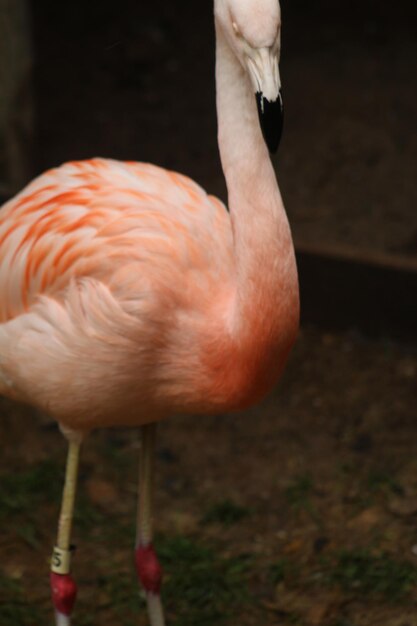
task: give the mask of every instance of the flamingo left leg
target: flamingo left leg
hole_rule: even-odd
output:
[[[55,613],[56,626],[70,626],[70,618],[77,595],[77,586],[70,573],[72,548],[70,543],[79,461],[79,456],[82,438],[80,435],[72,433],[68,435],[69,443],[64,488],[59,521],[57,541],[52,554],[51,563],[50,583]]]
[[[162,570],[155,552],[152,541],[153,537],[152,524],[152,492],[154,468],[154,457],[156,430],[156,424],[148,424],[141,427],[141,451],[139,469],[139,492],[137,522],[137,529],[135,553],[135,563],[138,576],[146,594],[148,613],[151,626],[165,626],[164,615],[160,595],[160,591],[162,579]]]

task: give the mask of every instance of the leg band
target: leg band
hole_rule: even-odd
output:
[[[55,546],[52,553],[51,562],[51,572],[58,574],[64,575],[70,573],[71,565],[71,559],[74,549],[72,546],[69,550],[65,549],[62,549],[57,546]]]
[[[135,553],[135,563],[137,573],[142,585],[146,592],[151,592],[155,594],[159,594],[162,581],[162,569],[159,562],[152,544],[145,546],[141,545],[136,548]]]
[[[50,584],[53,604],[57,612],[66,616],[70,616],[74,606],[77,594],[77,586],[70,574],[58,574],[51,571],[50,578]]]

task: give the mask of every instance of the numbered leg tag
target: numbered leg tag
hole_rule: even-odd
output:
[[[61,549],[55,545],[51,560],[51,571],[55,573],[64,575],[70,573],[71,557],[73,549],[67,550]]]

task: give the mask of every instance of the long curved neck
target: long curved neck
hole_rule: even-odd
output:
[[[258,332],[269,342],[286,332],[283,326],[288,321],[293,326],[298,324],[298,283],[291,234],[277,181],[259,125],[255,97],[246,73],[227,45],[220,27],[216,23],[216,77],[219,150],[227,185],[233,233],[236,266],[237,290],[232,324],[238,338]]]

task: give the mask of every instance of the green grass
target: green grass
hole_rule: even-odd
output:
[[[291,507],[298,509],[308,509],[310,506],[310,500],[313,490],[313,483],[311,477],[305,474],[303,474],[296,477],[290,485],[286,488],[285,493],[286,498]]]
[[[384,553],[374,554],[366,550],[349,550],[340,553],[329,574],[329,581],[341,587],[345,592],[352,592],[367,596],[376,595],[383,597],[386,601],[395,601],[405,596],[417,582],[417,567],[408,561],[396,560]]]
[[[213,548],[181,537],[167,537],[157,542],[157,548],[166,573],[166,581],[163,588],[163,595],[164,601],[174,616],[171,626],[208,626],[220,624],[232,614],[234,610],[247,600],[247,588],[245,579],[248,563],[246,557],[233,558],[220,556]]]
[[[42,529],[36,517],[39,507],[49,502],[53,503],[56,508],[57,516],[61,500],[64,481],[64,465],[48,460],[29,467],[23,471],[15,473],[11,472],[0,475],[0,520],[9,516],[19,520],[19,524],[15,526],[16,533],[31,547],[35,549],[39,548]],[[92,504],[85,492],[82,481],[79,481],[74,517],[74,525],[77,533],[82,533],[87,536],[98,527],[104,532],[113,527],[108,521],[100,508]]]
[[[402,489],[399,483],[394,478],[392,473],[384,471],[378,470],[371,470],[368,475],[367,480],[367,485],[368,491],[372,494],[381,493],[394,493],[398,494],[402,493]]]
[[[54,461],[48,460],[33,465],[20,472],[9,471],[0,475],[0,521],[13,518],[13,527],[17,535],[29,546],[33,549],[39,549],[42,534],[42,527],[36,518],[39,507],[49,502],[56,503],[60,501],[63,477],[63,468]]]
[[[19,582],[0,574],[0,622],[1,626],[33,626],[36,624],[41,624],[46,623],[46,616],[41,614],[39,610],[29,604],[26,600],[20,583]]]
[[[225,557],[217,553],[215,547],[178,536],[156,537],[155,546],[164,570],[164,578],[162,588],[162,600],[170,626],[220,626],[235,615],[248,600],[246,577],[248,566],[248,558],[244,556],[236,557]],[[144,600],[133,568],[128,572],[114,571],[107,562],[109,574],[100,576],[95,584],[100,592],[100,597],[104,598],[96,609],[96,614],[92,616],[91,603],[96,600],[89,598],[87,607],[85,598],[80,597],[79,615],[90,614],[92,625],[100,622],[100,614],[111,614],[114,622],[121,626],[135,626],[138,621],[138,616],[146,611]],[[90,626],[90,622],[86,622],[84,626]]]
[[[218,523],[224,526],[231,526],[237,523],[249,515],[249,510],[236,504],[230,500],[222,500],[209,508],[202,519],[202,524]]]
[[[96,626],[97,622],[95,620],[95,616],[90,614],[85,613],[80,615],[78,611],[75,616],[77,626]],[[121,623],[120,626],[136,626],[135,622],[131,622],[131,624],[126,623]],[[91,612],[91,604],[85,610]]]
[[[20,472],[10,472],[0,475],[0,491],[2,495],[0,502],[0,519],[9,515],[30,513],[36,506],[49,500],[55,502],[59,499],[62,487],[63,475],[63,469],[53,461],[43,461]]]
[[[286,559],[280,559],[275,563],[270,566],[269,570],[272,583],[277,584],[281,583],[285,578],[288,571],[288,563]]]
[[[82,485],[80,485],[79,493],[76,500],[74,515],[74,526],[79,533],[89,536],[91,532],[97,529],[103,534],[114,530],[115,521],[112,516],[107,515],[97,506],[93,504],[85,493]]]
[[[137,623],[137,616],[146,609],[144,601],[140,596],[140,591],[139,584],[132,568],[132,573],[127,573],[117,572],[102,576],[98,579],[98,584],[106,598],[105,602],[100,606],[100,611],[110,611],[120,626],[132,626]],[[96,621],[92,619],[92,625]]]
[[[35,550],[39,549],[41,544],[40,541],[40,532],[37,524],[35,520],[27,520],[26,523],[20,524],[14,528],[19,537],[31,548]]]
[[[292,483],[285,489],[285,496],[291,508],[297,511],[306,511],[319,527],[322,524],[316,508],[312,500],[314,489],[314,484],[312,478],[307,474],[302,474],[296,476]]]
[[[118,478],[123,481],[128,474],[133,478],[136,478],[138,471],[139,451],[135,452],[130,449],[126,450],[126,444],[121,444],[117,442],[117,434],[110,433],[100,439],[97,448],[101,456],[105,458],[107,468],[111,468],[110,473],[113,479]]]

